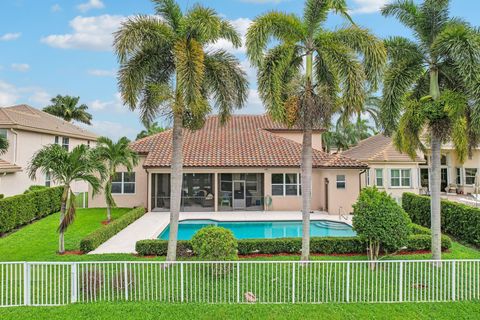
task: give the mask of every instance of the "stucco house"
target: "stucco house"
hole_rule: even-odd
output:
[[[408,155],[397,151],[391,138],[381,134],[377,134],[361,141],[355,146],[350,149],[343,152],[344,156],[351,157],[368,164],[369,168],[362,177],[361,181],[362,187],[367,186],[376,186],[380,189],[385,191],[398,201],[400,201],[403,192],[407,192],[420,193],[421,187],[420,175],[422,166],[426,161],[421,155],[417,155],[415,159],[411,159]]]
[[[196,131],[184,130],[184,174],[181,211],[217,211],[244,210],[301,211],[301,179],[300,174],[302,131],[296,128],[289,128],[273,121],[266,115],[235,115],[230,118],[226,124],[222,125],[217,116],[210,116],[202,129]],[[130,173],[120,169],[113,183],[114,196],[118,206],[145,206],[151,211],[170,211],[170,175],[172,131],[168,130],[133,142],[132,147],[140,156],[139,165]],[[360,190],[360,175],[369,167],[364,163],[339,154],[334,155],[323,152],[321,138],[322,130],[314,130],[313,141],[312,210],[324,211],[334,214],[351,212]],[[90,206],[105,206],[105,200],[103,194],[89,200]]]
[[[9,145],[8,151],[4,155],[0,156],[0,194],[6,196],[10,196],[22,193],[31,185],[44,185],[49,186],[54,185],[49,176],[38,174],[36,180],[32,181],[28,176],[26,169],[33,155],[41,148],[46,145],[55,143],[60,144],[65,148],[70,150],[80,144],[93,144],[96,140],[98,136],[59,118],[27,105],[16,105],[14,106],[0,108],[0,135],[7,138]],[[72,186],[74,191],[79,192],[88,190],[88,186],[84,183],[76,183]]]

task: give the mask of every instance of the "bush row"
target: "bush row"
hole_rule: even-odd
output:
[[[61,187],[55,187],[42,190],[29,192],[28,194],[23,194],[0,199],[0,235],[15,229],[32,221],[46,216],[56,212],[60,211],[61,199],[63,188]]]
[[[131,210],[126,213],[119,218],[113,221],[107,225],[94,231],[82,239],[80,243],[80,250],[85,253],[92,251],[97,248],[103,243],[118,233],[126,227],[145,214],[145,208],[139,207]]]
[[[441,223],[442,231],[462,241],[478,246],[480,245],[480,209],[447,200],[442,200],[441,205]],[[403,193],[402,204],[404,209],[410,216],[413,222],[429,228],[431,223],[430,202],[430,197],[417,195],[412,193]]]
[[[265,254],[299,253],[301,249],[301,238],[280,238],[276,239],[250,239],[238,240],[238,254],[243,255],[258,253]],[[311,237],[310,246],[311,253],[330,254],[334,253],[339,254],[362,253],[366,253],[366,245],[357,237]],[[409,236],[407,247],[407,251],[430,250],[431,242],[430,231],[419,226],[414,226],[413,234]],[[141,240],[136,243],[136,250],[139,255],[150,255],[165,256],[167,252],[168,240]],[[183,257],[192,255],[192,246],[190,241],[178,241],[177,255]],[[442,249],[445,250],[451,248],[451,242],[450,238],[446,236],[442,236]]]

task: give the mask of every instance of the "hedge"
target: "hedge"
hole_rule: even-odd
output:
[[[257,253],[268,254],[293,253],[299,253],[301,249],[301,238],[278,238],[276,239],[248,239],[238,240],[238,254],[245,255]],[[330,254],[334,253],[337,254],[362,253],[366,253],[366,245],[357,237],[311,237],[310,246],[311,253]],[[413,226],[414,232],[409,236],[407,248],[407,251],[430,250],[431,242],[430,231],[420,226]],[[136,243],[136,250],[138,254],[146,256],[148,255],[165,256],[167,252],[168,240],[162,240],[154,239],[152,240],[141,240]],[[190,241],[178,241],[177,255],[183,257],[192,255],[192,246]],[[442,236],[442,249],[447,251],[451,246],[451,242],[450,238],[446,236]]]
[[[441,200],[441,227],[443,232],[452,236],[464,242],[478,246],[480,246],[480,209],[447,200]],[[402,199],[402,205],[404,209],[409,215],[414,223],[419,224],[426,227],[430,227],[431,222],[430,209],[430,197],[417,195],[412,193],[404,193]]]
[[[135,221],[146,213],[146,209],[142,207],[138,207],[131,210],[126,213],[119,218],[113,221],[107,225],[94,231],[82,239],[80,243],[80,250],[85,253],[92,251],[99,247],[103,243],[118,233],[126,227]]]
[[[32,221],[60,211],[63,188],[61,187],[53,187],[43,190],[35,191],[28,193],[0,199],[0,234],[3,234],[15,229]]]

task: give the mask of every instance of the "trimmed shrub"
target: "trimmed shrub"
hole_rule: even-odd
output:
[[[368,252],[370,260],[377,260],[381,248],[388,252],[393,252],[398,250],[407,244],[408,237],[410,233],[410,227],[411,223],[410,219],[403,209],[396,202],[396,201],[385,192],[381,192],[374,188],[364,188],[361,192],[358,200],[354,205],[353,227],[360,239],[364,241],[368,244],[369,248]]]
[[[41,185],[32,185],[27,189],[25,190],[23,194],[27,194],[35,191],[39,191],[44,190],[49,188],[49,187]]]
[[[61,199],[63,188],[61,187],[54,187],[43,190],[33,191],[28,193],[0,199],[0,234],[6,233],[32,221],[60,211]]]
[[[195,233],[191,241],[191,244],[194,252],[200,259],[208,261],[220,261],[237,260],[237,250],[238,244],[231,230],[225,228],[214,226],[208,226],[201,229]]]
[[[277,239],[249,239],[237,240],[238,244],[238,254],[245,255],[258,253],[263,254],[279,254],[290,253],[295,254],[301,252],[301,238],[279,238]],[[310,243],[311,253],[322,254],[362,254],[366,252],[366,247],[364,242],[358,237],[312,237]],[[413,234],[409,236],[406,243],[407,251],[430,250],[431,246],[430,235],[429,229],[416,225],[412,225]],[[136,250],[138,254],[146,256],[148,255],[165,256],[167,253],[168,240],[141,240],[136,243]],[[192,252],[192,246],[191,241],[178,241],[177,246],[177,256],[182,257],[191,256]],[[451,242],[450,238],[446,236],[442,236],[442,249],[445,250],[451,248]]]
[[[473,245],[480,246],[480,209],[447,200],[441,200],[441,223],[442,231],[460,240]],[[404,209],[409,215],[414,223],[419,224],[426,227],[430,227],[431,222],[430,217],[430,197],[417,195],[412,193],[404,193],[402,199],[402,204]]]
[[[123,215],[119,218],[113,221],[107,225],[94,231],[82,239],[80,243],[80,250],[85,253],[92,251],[97,248],[103,243],[112,237],[146,213],[145,209],[143,207],[139,207],[129,211]]]

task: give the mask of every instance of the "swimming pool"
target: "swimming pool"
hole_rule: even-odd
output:
[[[245,221],[223,222],[212,220],[183,220],[179,224],[178,240],[190,240],[197,231],[202,228],[209,225],[213,225],[226,228],[231,230],[237,239],[264,239],[279,238],[302,237],[302,221]],[[310,235],[313,237],[347,237],[357,235],[350,226],[344,223],[325,220],[316,220],[311,222]],[[169,225],[159,234],[158,239],[168,240],[169,230]]]

